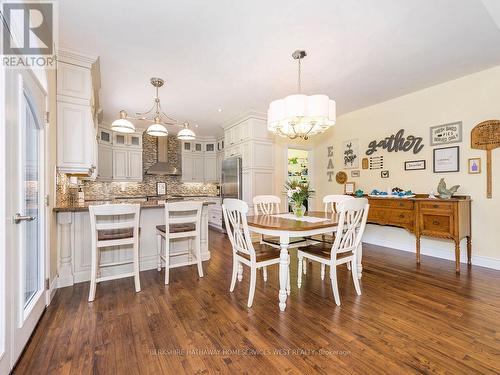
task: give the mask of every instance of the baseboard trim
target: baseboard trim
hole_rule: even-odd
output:
[[[363,239],[364,244],[365,243],[382,246],[406,252],[416,253],[415,245],[410,245],[406,243],[393,241],[382,238],[376,238],[372,236]],[[453,250],[450,251],[441,249],[425,247],[421,247],[421,254],[424,255],[446,260],[455,261],[455,255]],[[490,258],[491,257],[478,256],[473,254],[471,260],[473,265],[498,270],[500,270],[500,259]],[[467,257],[466,253],[462,251],[460,261],[462,263],[467,263]]]
[[[57,291],[58,279],[57,275],[52,281],[49,286],[49,288],[46,292],[46,306],[49,306]]]

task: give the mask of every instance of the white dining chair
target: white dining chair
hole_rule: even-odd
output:
[[[199,276],[200,278],[204,276],[203,272],[201,250],[201,215],[203,206],[203,202],[197,201],[182,201],[178,202],[165,202],[165,225],[157,225],[157,270],[161,272],[162,264],[162,260],[165,264],[165,284],[169,284],[169,270],[174,267],[170,263],[170,257],[184,256],[195,257]],[[188,247],[187,251],[173,252],[171,250],[172,241],[181,238],[188,238]],[[194,241],[194,249],[191,247]]]
[[[243,272],[243,265],[250,267],[250,285],[247,306],[252,307],[256,284],[256,269],[280,263],[280,252],[269,245],[262,243],[253,244],[251,238],[248,227],[246,216],[249,209],[247,203],[241,200],[235,199],[224,199],[222,207],[226,228],[233,252],[233,265],[230,292],[234,291],[236,280],[242,282]],[[290,277],[288,277],[287,293],[289,294],[290,290]]]
[[[337,281],[337,266],[342,264],[351,263],[351,272],[356,292],[359,296],[361,293],[358,276],[357,259],[357,252],[359,248],[366,224],[369,208],[368,200],[364,198],[345,200],[337,205],[337,211],[339,215],[338,227],[333,245],[322,243],[307,246],[298,250],[298,288],[300,288],[302,283],[302,263],[305,258],[330,266],[330,277],[335,301],[336,305],[340,305],[340,300]]]
[[[91,257],[91,279],[88,302],[94,301],[95,297],[97,283],[127,277],[134,277],[135,288],[136,292],[140,292],[139,263],[139,234],[140,204],[107,204],[103,205],[89,206],[89,212],[90,216],[92,252]],[[101,249],[106,247],[117,246],[125,246],[132,245],[133,256],[131,260],[107,263],[101,263]],[[100,276],[101,269],[105,267],[120,266],[126,264],[133,264],[133,271],[114,275]]]
[[[264,215],[269,215],[276,214],[280,213],[280,208],[281,200],[278,196],[270,195],[258,195],[253,197],[254,213],[255,216]],[[260,244],[266,244],[275,248],[280,249],[280,241],[279,237],[272,237],[261,235],[260,240]],[[307,246],[307,240],[303,237],[295,237],[291,238],[290,237],[289,248],[296,248],[300,246]],[[263,269],[263,275],[264,281],[267,281],[267,270],[265,266]]]

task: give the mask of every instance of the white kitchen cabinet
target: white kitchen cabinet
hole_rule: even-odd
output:
[[[114,147],[112,152],[113,156],[113,180],[120,181],[142,181],[142,150],[132,150],[125,148],[118,148]]]
[[[190,153],[183,153],[182,156],[182,181],[185,182],[192,182],[193,180],[193,172],[194,174],[193,165],[193,155]]]
[[[218,164],[217,160],[217,156],[215,154],[213,155],[206,155],[204,159],[204,178],[205,182],[218,182],[219,180],[217,169]]]
[[[114,148],[113,151],[113,180],[127,180],[128,172],[128,151],[125,149]]]
[[[142,148],[142,134],[140,133],[126,134],[117,132],[113,132],[113,143],[116,147],[117,146],[136,148]]]
[[[216,151],[216,142],[205,142],[204,147],[204,152],[207,153],[215,153]]]
[[[90,100],[92,95],[92,82],[91,71],[89,68],[63,62],[58,60],[57,69],[57,94],[80,99]]]
[[[102,181],[111,181],[113,178],[113,150],[112,146],[104,143],[99,143],[98,148],[98,179]]]
[[[128,175],[126,179],[136,181],[142,181],[142,150],[128,150]]]
[[[57,102],[57,164],[59,172],[74,174],[81,174],[90,175],[96,167],[94,150],[95,146],[95,132],[90,107],[88,106],[59,101]]]
[[[224,151],[225,153],[225,157],[228,158],[232,157],[241,156],[242,150],[242,148],[240,144],[235,145],[226,147]]]
[[[204,159],[205,159],[203,155],[194,155],[193,158],[193,182],[198,182],[202,183],[205,182],[204,168],[205,164],[204,163]]]
[[[99,143],[103,144],[112,145],[113,143],[113,135],[111,130],[105,128],[99,127],[98,134],[98,139]]]

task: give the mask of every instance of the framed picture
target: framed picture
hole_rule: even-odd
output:
[[[471,174],[480,174],[481,172],[481,158],[471,158],[469,159],[468,160],[468,173]]]
[[[157,195],[165,195],[166,193],[166,183],[164,182],[157,182]]]
[[[389,170],[385,170],[381,171],[381,178],[389,178],[390,175]]]
[[[437,148],[433,149],[433,172],[436,173],[459,172],[459,146],[450,146],[452,147]]]
[[[347,182],[345,183],[344,192],[346,194],[354,194],[355,190],[355,182]]]
[[[426,161],[424,160],[416,160],[412,161],[405,161],[404,164],[404,170],[410,171],[415,170],[425,170],[426,168]]]
[[[433,146],[462,142],[462,122],[461,121],[457,122],[451,123],[430,127],[430,145]]]
[[[351,139],[343,142],[343,160],[344,169],[356,169],[359,167],[358,146],[358,139]]]
[[[351,177],[360,177],[360,171],[358,170],[352,170],[351,173]]]

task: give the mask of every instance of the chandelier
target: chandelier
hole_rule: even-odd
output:
[[[330,99],[327,95],[305,95],[301,93],[301,60],[307,55],[305,51],[301,50],[296,50],[292,55],[293,59],[298,60],[298,94],[290,95],[282,99],[275,100],[270,103],[268,110],[268,130],[279,136],[287,137],[291,139],[301,138],[306,140],[311,136],[325,131],[330,127],[334,125],[336,121],[336,106],[335,101]]]
[[[177,133],[177,138],[181,140],[191,140],[195,139],[195,133],[189,128],[189,124],[186,122],[182,125],[164,113],[161,107],[158,91],[164,84],[164,80],[160,78],[151,78],[150,82],[155,88],[154,104],[147,112],[136,112],[134,116],[129,116],[125,110],[121,110],[119,113],[119,118],[112,123],[111,128],[114,131],[125,133],[132,133],[136,131],[134,124],[128,120],[130,119],[153,122],[147,129],[146,132],[148,135],[160,137],[161,136],[167,136],[168,132],[166,125],[182,126],[183,128]]]

